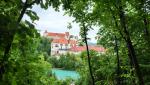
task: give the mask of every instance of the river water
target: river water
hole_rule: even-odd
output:
[[[55,74],[56,78],[60,80],[64,80],[68,78],[72,78],[73,80],[77,80],[80,76],[78,75],[80,74],[75,71],[64,70],[58,69],[53,68],[52,71],[53,74]]]

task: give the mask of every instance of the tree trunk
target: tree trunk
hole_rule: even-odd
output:
[[[96,85],[95,84],[94,78],[92,70],[91,61],[89,50],[87,40],[87,34],[86,30],[85,23],[83,23],[83,27],[84,35],[84,39],[86,46],[87,53],[88,59],[88,64],[89,68],[92,81],[92,85]]]
[[[117,85],[121,85],[120,70],[120,61],[118,51],[118,44],[116,36],[115,37],[115,48],[117,59]]]
[[[9,54],[12,44],[12,43],[14,39],[15,33],[16,35],[16,30],[13,31],[15,32],[8,32],[11,33],[11,34],[8,41],[9,41],[6,46],[4,52],[3,60],[0,62],[0,76],[1,74],[0,79],[2,79],[2,75],[5,71],[5,69],[4,69],[6,66],[5,60],[6,62],[8,59]],[[28,4],[28,0],[26,0],[26,1],[22,10],[21,9],[21,13],[17,20],[16,27],[17,29],[19,25],[19,24],[23,17],[27,8],[34,4],[36,0],[34,1],[30,4]]]
[[[114,18],[115,25],[121,36],[125,41],[126,42],[127,41],[125,36],[123,34],[121,30],[120,28],[119,30],[119,26],[116,18],[114,14],[113,13],[112,9],[110,7],[110,10],[112,14],[113,20]],[[130,61],[129,65],[130,64],[131,69],[133,69],[133,64],[134,66],[132,57],[130,53],[128,53],[128,56]],[[132,80],[132,84],[135,85],[135,80]],[[133,72],[132,70],[132,74],[133,76]]]
[[[120,23],[123,29],[123,31],[126,37],[126,42],[128,49],[128,51],[131,56],[131,58],[129,55],[130,60],[130,62],[131,60],[134,65],[135,70],[139,81],[139,85],[144,85],[144,82],[142,74],[138,63],[136,53],[135,55],[135,50],[132,44],[129,33],[127,30],[126,21],[125,15],[122,7],[121,1],[119,1],[119,13]]]

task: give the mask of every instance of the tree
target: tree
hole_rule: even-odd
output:
[[[45,59],[46,61],[49,55],[50,57],[51,55],[51,43],[52,39],[44,37],[42,37],[40,43],[41,43],[38,48],[39,52],[44,53]]]
[[[69,13],[69,15],[75,17],[75,21],[78,23],[83,23],[79,25],[82,27],[84,22],[85,27],[87,28],[86,30],[87,32],[92,25],[94,25],[99,26],[101,30],[102,27],[104,29],[101,31],[104,31],[102,36],[99,37],[102,37],[106,38],[111,41],[112,38],[111,35],[115,35],[119,36],[121,41],[127,46],[122,48],[125,48],[127,52],[128,51],[126,54],[128,57],[130,61],[131,68],[132,68],[136,69],[134,70],[136,74],[140,85],[143,85],[144,83],[144,82],[141,70],[139,65],[138,58],[142,57],[137,56],[137,48],[142,47],[139,42],[139,39],[141,39],[140,43],[141,42],[145,43],[146,42],[142,40],[145,38],[141,38],[135,35],[138,34],[141,36],[143,36],[143,34],[139,28],[142,28],[142,25],[144,25],[145,32],[147,35],[148,31],[148,28],[147,30],[148,25],[145,17],[145,12],[143,17],[142,15],[142,22],[140,19],[142,12],[141,14],[141,9],[143,12],[143,9],[149,9],[148,6],[147,1],[144,2],[139,0],[139,1],[134,2],[134,0],[125,1],[117,0],[119,1],[113,0],[99,1],[95,0],[89,1],[88,0],[83,2],[81,1],[73,1],[69,3],[73,4],[69,6],[67,13]],[[87,34],[82,31],[80,32],[84,34],[81,36],[85,36]],[[136,27],[137,29],[134,27],[138,24],[139,27]],[[111,43],[108,45],[112,46],[112,42],[108,42]],[[148,54],[148,51],[145,51],[146,54]],[[103,37],[105,36],[106,36],[109,35],[109,37]],[[138,2],[138,5],[136,5],[137,3],[135,2]],[[137,23],[134,23],[135,20]],[[147,16],[148,16],[147,12],[146,15]],[[90,26],[90,27],[86,27],[86,26]],[[149,44],[144,44],[147,45]],[[146,8],[145,6],[146,4]],[[140,14],[140,18],[139,16]],[[136,46],[135,44],[136,42]]]

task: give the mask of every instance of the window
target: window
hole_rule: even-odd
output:
[[[68,45],[69,44],[65,44],[66,48]]]
[[[61,47],[59,48],[62,49],[63,44],[60,44]]]
[[[56,54],[59,54],[59,51],[56,51]]]
[[[55,47],[58,47],[58,44],[55,44]]]

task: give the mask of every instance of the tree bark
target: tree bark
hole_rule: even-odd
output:
[[[140,67],[138,63],[136,53],[135,55],[135,50],[132,44],[129,33],[127,30],[126,21],[125,15],[123,9],[121,2],[120,0],[119,3],[119,13],[120,23],[123,29],[123,31],[126,37],[126,42],[128,49],[128,53],[132,56],[130,57],[129,55],[130,62],[131,60],[133,64],[137,75],[139,81],[139,85],[144,85],[144,82],[143,77],[141,72]]]
[[[119,32],[121,36],[125,41],[126,42],[127,41],[125,37],[121,31],[121,29],[119,29],[119,26],[115,16],[114,16],[112,11],[110,7],[110,10],[112,13],[113,18],[115,23],[115,25]],[[130,64],[131,69],[133,69],[133,60],[131,55],[130,54],[129,52],[128,54],[130,62],[129,64]],[[135,79],[133,79],[132,82],[133,85],[135,85]],[[132,73],[131,75],[133,75],[133,70]],[[122,81],[121,79],[120,82]],[[119,60],[119,59],[118,58],[118,60]],[[118,83],[118,85],[119,85],[119,84]]]
[[[117,59],[117,85],[121,85],[120,72],[120,62],[118,50],[118,44],[116,36],[115,37],[115,48]]]
[[[84,40],[86,45],[86,49],[88,58],[88,64],[89,68],[92,81],[92,85],[95,85],[95,82],[92,70],[91,61],[89,50],[87,40],[87,33],[85,25],[85,23],[83,23],[83,27],[84,35]]]

